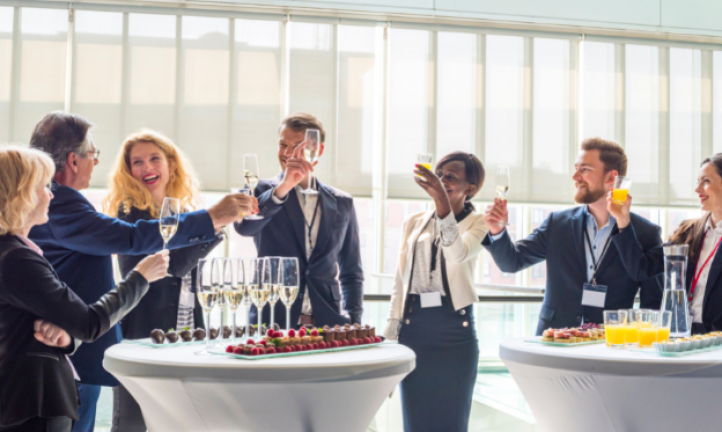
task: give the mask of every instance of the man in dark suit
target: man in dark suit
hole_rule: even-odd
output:
[[[321,122],[311,114],[295,113],[283,120],[279,130],[279,161],[283,172],[273,179],[260,181],[255,191],[258,198],[259,213],[264,218],[259,220],[245,220],[235,224],[236,231],[243,236],[253,236],[259,257],[272,256],[297,257],[299,262],[300,286],[298,297],[291,309],[291,325],[310,324],[318,326],[361,322],[364,279],[360,255],[359,230],[352,197],[341,191],[323,184],[312,176],[313,166],[302,157],[306,129],[318,129],[321,134],[319,157],[323,154],[324,131]],[[276,305],[275,318],[281,327],[286,326],[284,306],[279,301]],[[263,322],[269,323],[270,307],[263,310]],[[257,322],[257,312],[254,306],[251,313],[251,322]],[[310,184],[317,194],[307,194],[303,192]]]
[[[29,236],[44,252],[44,256],[51,264],[62,282],[66,283],[85,303],[92,304],[114,287],[111,255],[116,254],[143,255],[155,253],[163,248],[163,241],[160,235],[158,221],[140,221],[134,225],[100,214],[79,191],[88,188],[94,167],[98,162],[99,150],[95,147],[90,130],[92,124],[82,117],[62,112],[53,112],[44,117],[36,126],[29,145],[44,151],[52,157],[57,168],[52,187],[54,197],[49,206],[49,222],[32,229]],[[81,404],[79,412],[80,418],[73,428],[73,432],[92,431],[95,420],[95,409],[101,386],[118,386],[118,381],[102,368],[104,350],[122,340],[119,325],[93,343],[82,345],[71,358],[80,378],[79,389]],[[239,219],[241,212],[253,212],[255,199],[232,193],[207,211],[198,211],[181,215],[179,228],[169,245],[171,249],[213,240],[216,230]]]
[[[663,290],[656,279],[640,280],[626,271],[616,247],[610,245],[612,236],[619,232],[615,219],[610,214],[606,198],[617,175],[626,176],[627,159],[623,149],[616,143],[593,137],[584,141],[575,165],[575,172],[572,178],[576,187],[575,201],[583,205],[571,209],[553,213],[527,238],[514,243],[505,228],[508,218],[506,201],[497,198],[486,210],[486,221],[489,232],[482,244],[491,254],[498,267],[505,272],[516,272],[546,260],[547,274],[545,298],[540,311],[537,334],[548,328],[578,327],[582,322],[603,323],[603,310],[632,308],[637,292],[640,288],[641,308],[656,309],[660,307]],[[660,227],[635,214],[631,214],[631,223],[645,251],[662,244]]]

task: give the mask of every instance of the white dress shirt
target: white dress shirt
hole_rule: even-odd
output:
[[[440,220],[436,214],[426,225],[419,236],[414,249],[414,258],[410,292],[412,294],[418,294],[430,292],[440,292],[442,296],[445,296],[441,271],[441,247],[449,247],[459,235],[458,227],[453,212],[449,212],[448,216]],[[435,259],[435,268],[433,272],[430,271],[431,263],[431,252],[432,244],[439,234],[441,237],[441,246],[437,252]]]
[[[710,259],[704,267],[705,262],[712,252],[716,245],[722,235],[722,221],[718,222],[715,227],[712,225],[711,218],[708,218],[704,240],[702,248],[694,274],[695,276],[701,271],[697,285],[695,289],[690,307],[690,312],[693,318],[693,322],[698,323],[702,323],[703,305],[708,277],[712,262],[714,258]]]
[[[316,208],[318,201],[318,194],[307,194],[303,193],[303,189],[300,185],[296,185],[294,189],[299,203],[305,219],[304,226],[304,235],[307,259],[309,259],[316,244],[322,211],[320,205]],[[304,293],[301,315],[312,315],[312,308],[307,288]],[[274,202],[279,205],[285,203],[288,198],[288,195],[283,201],[275,196],[275,188],[271,195]],[[317,185],[315,177],[311,177],[311,188],[317,191]],[[313,223],[310,228],[311,232],[309,237],[309,225]],[[317,216],[313,220],[314,210]]]

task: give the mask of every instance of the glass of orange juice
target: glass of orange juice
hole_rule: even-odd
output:
[[[616,175],[612,192],[612,201],[614,204],[621,205],[625,204],[628,194],[630,187],[631,189],[632,181],[630,178],[623,176],[617,176]]]
[[[639,346],[642,348],[652,347],[653,342],[658,342],[657,338],[659,313],[655,311],[645,311],[641,313],[640,319],[639,340]]]
[[[626,341],[626,327],[628,315],[628,310],[610,310],[603,312],[604,318],[604,327],[607,346],[615,348],[624,348]]]
[[[423,153],[417,155],[417,164],[423,166],[427,169],[431,171],[432,169],[432,165],[433,155],[429,153]],[[422,176],[416,175],[420,178]]]
[[[627,345],[636,346],[639,342],[639,323],[640,319],[641,311],[640,309],[630,309],[628,312],[628,319],[627,324],[625,330],[625,339]]]
[[[670,335],[670,331],[672,315],[672,311],[665,311],[659,313],[657,329],[657,342],[669,341]]]

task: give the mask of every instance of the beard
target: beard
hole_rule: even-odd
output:
[[[604,197],[606,192],[603,187],[596,189],[591,189],[588,183],[580,183],[580,185],[585,185],[585,188],[576,192],[574,199],[576,203],[581,204],[591,204],[595,202]]]

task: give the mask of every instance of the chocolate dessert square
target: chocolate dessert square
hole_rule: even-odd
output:
[[[358,337],[357,334],[357,330],[352,328],[351,328],[347,330],[346,334],[347,334],[346,338],[350,340]]]
[[[374,337],[376,336],[375,329],[376,331],[375,327],[371,326],[368,330],[368,336],[370,337]]]
[[[328,330],[324,330],[323,335],[324,341],[327,342],[331,342],[335,340],[335,334],[338,333],[334,330],[330,329]]]
[[[368,329],[362,328],[356,330],[357,336],[357,337],[362,338],[364,338],[368,336]]]

